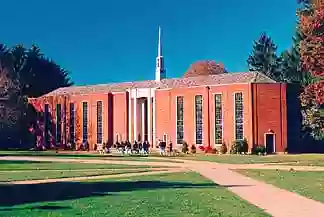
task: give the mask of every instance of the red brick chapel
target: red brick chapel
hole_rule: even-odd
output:
[[[29,100],[40,111],[44,114],[44,143],[50,143],[50,135],[53,135],[56,144],[65,144],[69,142],[79,144],[88,140],[91,150],[97,144],[101,144],[106,141],[112,144],[118,141],[142,141],[147,140],[154,148],[159,140],[173,143],[175,147],[181,145],[184,141],[190,144],[208,146],[217,148],[224,144],[230,146],[234,140],[247,140],[250,149],[256,145],[266,145],[268,152],[284,152],[287,146],[287,123],[286,84],[277,82],[257,72],[227,73],[215,75],[201,75],[192,77],[172,78],[167,78],[161,48],[161,31],[159,31],[159,42],[156,64],[155,80],[138,81],[130,82],[60,88],[41,97]],[[52,125],[46,123],[51,120]]]

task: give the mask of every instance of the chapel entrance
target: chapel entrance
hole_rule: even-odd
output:
[[[265,140],[266,152],[267,154],[271,154],[275,152],[275,134],[273,133],[266,133],[265,136]]]

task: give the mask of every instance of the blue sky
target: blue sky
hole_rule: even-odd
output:
[[[72,72],[72,79],[77,85],[116,82],[134,80],[154,79],[155,61],[157,50],[157,34],[158,24],[162,27],[163,48],[167,73],[167,77],[180,77],[186,70],[190,64],[198,60],[211,59],[222,62],[230,72],[247,71],[246,60],[252,48],[253,40],[257,39],[262,31],[266,31],[278,45],[279,51],[289,48],[292,42],[291,38],[294,33],[296,16],[296,0],[274,0],[270,1],[252,0],[157,0],[74,0],[57,0],[53,1],[35,0],[11,0],[2,2],[0,23],[1,29],[0,42],[8,45],[23,44],[30,46],[32,42],[36,42],[45,54]]]

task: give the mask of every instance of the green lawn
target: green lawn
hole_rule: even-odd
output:
[[[88,169],[111,169],[138,168],[152,168],[152,166],[148,166],[142,165],[141,166],[131,165],[108,164],[101,164],[79,163],[70,163],[50,162],[46,162],[24,161],[10,161],[0,160],[0,171],[21,170],[67,170]]]
[[[210,155],[200,154],[183,156],[171,157],[160,157],[157,159],[152,159],[145,156],[133,156],[111,155],[113,154],[105,155],[100,155],[96,153],[88,153],[88,152],[73,154],[64,151],[57,153],[54,151],[46,151],[42,152],[30,151],[0,151],[0,157],[3,156],[48,156],[62,158],[103,159],[107,160],[130,161],[138,161],[161,162],[168,162],[181,163],[173,160],[176,159],[206,161],[221,163],[238,164],[274,163],[287,164],[287,165],[316,166],[324,166],[324,154],[311,154],[289,155],[270,155],[266,156],[248,155]],[[160,155],[155,154],[149,155],[155,157]]]
[[[144,176],[133,178],[98,180],[94,182],[84,182],[56,183],[28,185],[0,185],[0,192],[7,197],[0,197],[0,216],[29,217],[69,217],[73,216],[114,217],[159,217],[186,217],[190,216],[197,217],[211,217],[215,216],[230,217],[258,217],[269,216],[258,208],[242,200],[224,188],[217,185],[195,173],[180,173],[178,174],[168,174],[153,176]]]
[[[324,154],[301,154],[299,155],[270,155],[266,156],[248,155],[201,155],[181,157],[180,159],[207,161],[220,163],[239,164],[245,164],[268,163],[282,163],[296,165],[311,165],[324,166]]]
[[[287,189],[288,190],[318,201],[324,202],[324,172],[317,172],[291,171],[293,172],[287,171],[265,170],[235,170],[240,173],[250,177],[258,179],[274,185],[283,189]]]

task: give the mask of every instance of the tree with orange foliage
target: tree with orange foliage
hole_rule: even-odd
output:
[[[312,76],[312,81],[308,85],[304,87],[304,90],[300,97],[302,105],[303,122],[304,126],[310,130],[314,138],[319,139],[324,139],[324,118],[323,114],[324,104],[324,37],[324,4],[313,8],[313,9],[310,13],[301,15],[301,30],[304,35],[304,39],[302,40],[300,45],[301,59],[304,69],[310,72]]]
[[[204,75],[215,75],[224,73],[228,72],[225,69],[223,64],[221,63],[216,63],[216,61],[212,60],[201,60],[203,61],[198,61],[192,64],[184,75],[183,77],[192,77]]]

